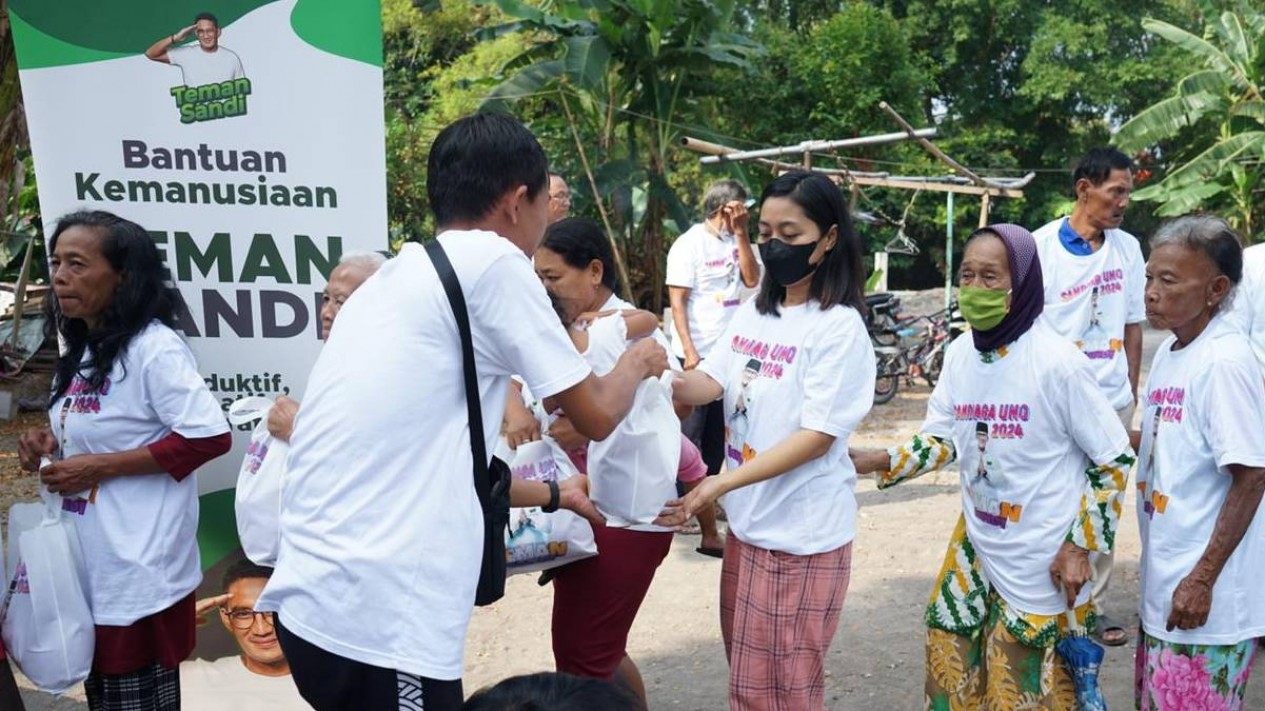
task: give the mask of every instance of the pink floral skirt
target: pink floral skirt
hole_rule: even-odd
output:
[[[1139,630],[1139,642],[1135,659],[1135,704],[1140,711],[1239,711],[1244,708],[1244,695],[1258,641],[1252,638],[1233,645],[1202,645],[1165,642]]]

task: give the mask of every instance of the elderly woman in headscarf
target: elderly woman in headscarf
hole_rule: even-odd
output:
[[[1076,709],[1075,689],[1068,669],[1053,648],[1065,630],[1068,609],[1074,610],[1078,624],[1092,628],[1095,618],[1090,597],[1088,553],[1112,549],[1128,468],[1134,461],[1127,434],[1078,351],[1039,319],[1044,303],[1042,275],[1033,236],[1018,225],[996,224],[970,235],[959,273],[961,310],[973,331],[948,346],[942,377],[935,387],[921,431],[906,444],[883,451],[852,451],[858,472],[877,471],[880,489],[907,481],[959,459],[962,509],[924,617],[927,623],[925,692],[927,708],[1013,709],[1017,708]]]

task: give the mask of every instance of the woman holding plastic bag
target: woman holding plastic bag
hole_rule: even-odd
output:
[[[103,211],[69,213],[59,221],[48,242],[53,296],[45,301],[49,336],[58,335],[66,348],[57,361],[49,410],[51,428],[25,432],[18,445],[23,468],[37,472],[49,490],[63,496],[63,515],[73,521],[82,553],[97,636],[93,668],[85,684],[90,710],[177,709],[180,703],[178,665],[194,648],[194,591],[202,578],[196,536],[198,512],[196,468],[229,451],[231,440],[221,407],[206,388],[189,349],[173,329],[182,304],[150,235],[141,226]],[[40,457],[51,457],[52,463],[40,469]]]
[[[727,425],[726,472],[708,479],[665,510],[661,523],[678,524],[723,495],[729,524],[721,580],[721,629],[730,666],[729,687],[730,709],[823,710],[824,660],[838,622],[849,581],[852,539],[856,529],[855,472],[848,458],[848,438],[871,408],[875,371],[874,356],[863,320],[861,244],[838,186],[823,176],[798,170],[778,177],[763,190],[759,218],[759,250],[766,270],[757,297],[739,307],[724,335],[698,368],[676,378],[677,399],[698,406],[724,397]]]
[[[645,700],[640,672],[625,650],[629,631],[656,571],[671,547],[672,529],[652,524],[656,509],[675,495],[675,483],[680,454],[680,431],[667,388],[658,381],[643,381],[627,418],[605,441],[590,444],[587,470],[592,501],[608,520],[608,526],[593,526],[598,555],[557,569],[554,580],[553,645],[557,671],[599,678],[615,678]],[[576,346],[599,376],[610,370],[636,334],[663,338],[652,315],[640,311],[614,294],[617,284],[613,253],[604,232],[592,221],[570,218],[551,225],[534,256],[535,269],[558,306],[564,323],[569,324]]]

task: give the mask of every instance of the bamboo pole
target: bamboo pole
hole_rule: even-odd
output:
[[[603,222],[608,240],[610,242],[624,293],[628,298],[632,299],[631,284],[627,271],[622,252],[616,240],[615,235],[601,195],[581,141],[570,109],[564,92],[560,87],[559,94],[580,158]]]
[[[886,144],[907,140],[911,137],[924,138],[937,135],[937,129],[933,128],[919,129],[915,130],[911,128],[909,132],[898,132],[828,141],[822,140],[808,140],[795,145],[746,151],[728,149],[722,153],[715,153],[715,159],[703,162],[713,163],[760,158],[767,158],[788,155],[801,155],[805,153],[824,152],[845,148]]]
[[[905,130],[911,138],[915,139],[925,150],[960,174],[970,179],[977,185],[985,187],[989,183],[981,177],[955,161],[924,137],[918,135],[917,131],[898,113],[885,102],[881,101],[879,106]]]

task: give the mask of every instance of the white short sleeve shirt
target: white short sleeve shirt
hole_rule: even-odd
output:
[[[1094,377],[1114,408],[1118,410],[1130,405],[1132,401],[1127,359],[1124,349],[1124,330],[1126,325],[1145,321],[1145,264],[1137,238],[1120,229],[1106,230],[1103,245],[1090,255],[1073,255],[1059,240],[1059,231],[1068,219],[1060,218],[1038,229],[1034,234],[1037,241],[1045,290],[1045,306],[1043,317],[1055,331],[1074,344],[1089,361]]]
[[[1182,579],[1192,571],[1209,542],[1233,480],[1227,465],[1265,466],[1265,386],[1247,340],[1225,317],[1215,317],[1202,334],[1181,350],[1172,350],[1176,338],[1169,337],[1156,352],[1144,390],[1138,476],[1138,518],[1142,541],[1140,617],[1147,634],[1169,642],[1227,645],[1265,635],[1265,516],[1259,511],[1214,584],[1211,610],[1206,625],[1192,630],[1165,630],[1173,593]]]
[[[738,265],[738,246],[736,237],[731,233],[713,234],[704,223],[698,223],[680,235],[670,248],[667,260],[666,281],[668,286],[684,287],[690,290],[686,305],[691,339],[700,357],[706,358],[716,340],[724,330],[746,294]],[[673,353],[679,358],[685,358],[681,337],[672,339]]]
[[[750,545],[800,556],[836,550],[854,539],[856,529],[855,470],[848,455],[848,438],[872,407],[875,373],[874,353],[862,318],[854,309],[842,305],[823,310],[816,301],[781,309],[780,316],[759,314],[751,300],[740,307],[725,333],[699,368],[723,387],[727,467],[732,470],[804,428],[836,437],[828,453],[773,478],[731,491],[723,497],[731,533]]]
[[[197,542],[198,505],[196,473],[178,481],[166,474],[111,478],[89,491],[63,499],[63,514],[74,522],[88,575],[88,591],[95,621],[99,625],[124,626],[169,607],[196,589],[202,578]],[[186,344],[173,330],[155,321],[134,337],[99,391],[89,391],[83,378],[75,377],[65,395],[52,404],[49,412],[51,427],[63,459],[82,454],[114,453],[145,447],[175,433],[190,439],[216,436],[230,432],[222,408],[209,391]]]
[[[346,301],[313,370],[291,441],[281,519],[281,545],[276,570],[256,607],[279,611],[286,627],[300,637],[338,655],[369,664],[438,679],[460,679],[466,627],[472,610],[482,551],[482,516],[472,480],[472,459],[458,331],[450,306],[424,246],[409,243]],[[487,452],[494,452],[511,374],[519,374],[533,394],[550,397],[583,381],[591,371],[565,333],[528,258],[508,240],[486,231],[448,231],[438,236],[457,274],[469,309]]]
[[[933,392],[921,432],[952,441],[958,456],[962,503],[969,538],[978,554],[987,578],[1005,601],[1027,614],[1056,615],[1066,610],[1066,598],[1050,581],[1049,568],[1078,515],[1088,466],[1110,462],[1129,450],[1127,433],[1093,378],[1088,364],[1069,343],[1038,320],[1026,334],[985,360],[975,348],[969,333],[949,345],[942,375]],[[1082,591],[1080,601],[1088,600],[1088,585]]]
[[[189,45],[169,48],[167,52],[168,61],[173,65],[180,67],[183,74],[185,86],[194,87],[220,83],[244,77],[244,70],[240,59],[236,53],[222,46],[218,46],[214,52],[206,52],[196,42]]]

